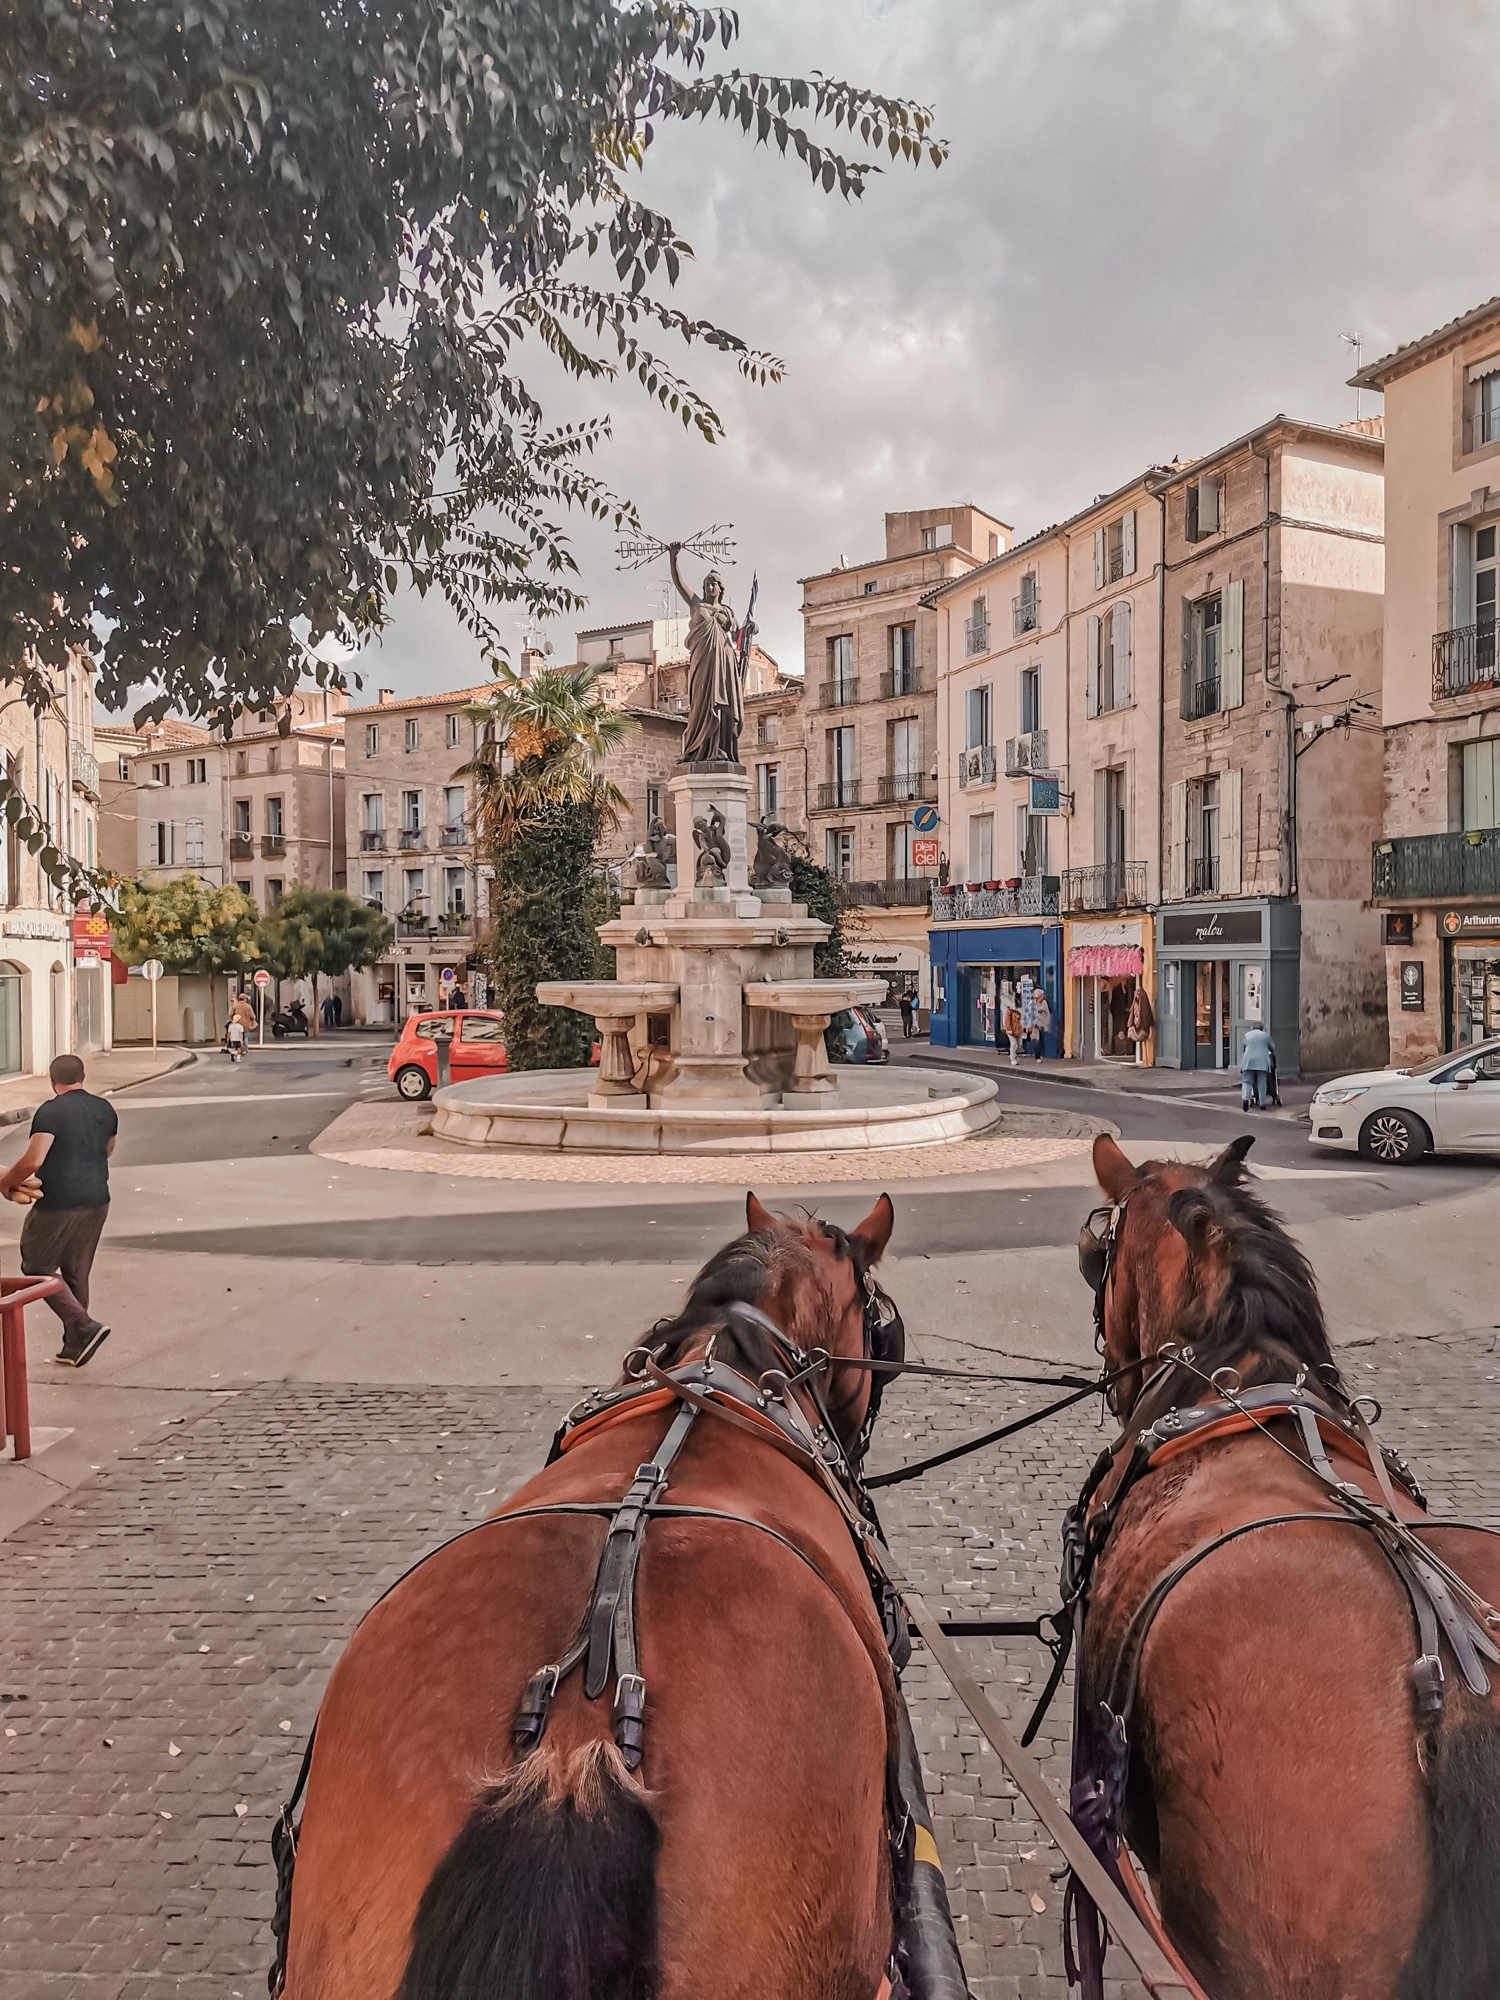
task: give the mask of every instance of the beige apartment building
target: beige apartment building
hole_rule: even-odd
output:
[[[807,827],[811,854],[841,882],[844,900],[861,911],[857,948],[896,984],[906,984],[926,996],[928,893],[938,871],[921,842],[941,838],[913,827],[913,809],[938,803],[937,620],[926,600],[934,588],[964,577],[1008,546],[1010,528],[970,504],[886,514],[884,555],[803,579],[805,686],[802,717]]]
[[[94,730],[94,747],[99,766],[99,861],[102,868],[121,878],[134,878],[140,870],[138,794],[134,763],[138,756],[170,759],[171,753],[212,749],[215,739],[206,727],[172,718],[138,728],[128,723],[98,724]]]
[[[1157,1060],[1175,1067],[1236,1068],[1247,1028],[1269,1028],[1283,1072],[1349,1070],[1384,1058],[1386,1039],[1385,968],[1364,857],[1379,828],[1384,566],[1383,446],[1376,423],[1332,428],[1278,417],[1211,455],[1151,480],[1164,512],[1163,628],[1177,651],[1177,674],[1167,673],[1162,716],[1163,882],[1155,929]]]
[[[1500,658],[1497,654],[1497,577],[1500,561],[1500,299],[1494,299],[1360,371],[1355,384],[1383,391],[1389,505],[1383,680],[1384,819],[1373,846],[1372,887],[1383,918],[1391,1061],[1404,1066],[1500,1034]]]

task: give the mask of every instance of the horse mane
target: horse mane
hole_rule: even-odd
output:
[[[1240,1168],[1232,1174],[1173,1194],[1167,1202],[1169,1217],[1197,1256],[1211,1231],[1222,1239],[1229,1262],[1228,1282],[1213,1296],[1198,1295],[1180,1322],[1180,1343],[1193,1348],[1195,1364],[1206,1372],[1230,1363],[1240,1366],[1244,1387],[1279,1378],[1289,1362],[1312,1371],[1325,1370],[1325,1387],[1338,1381],[1312,1266],[1284,1228],[1281,1217],[1265,1203]],[[1257,1358],[1247,1373],[1242,1364],[1247,1353]]]

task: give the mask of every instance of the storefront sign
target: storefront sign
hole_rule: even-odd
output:
[[[929,835],[936,832],[939,824],[939,809],[934,805],[924,803],[915,807],[911,816],[911,824],[918,834]]]
[[[1208,911],[1174,912],[1162,917],[1162,941],[1165,946],[1214,948],[1226,946],[1262,944],[1263,914],[1258,908]]]
[[[912,841],[910,850],[912,866],[919,868],[938,867],[940,859],[940,842],[936,839],[917,838]]]
[[[1073,920],[1068,927],[1068,940],[1070,947],[1121,946],[1140,946],[1142,942],[1142,919]]]
[[[75,913],[72,920],[72,933],[75,945],[81,949],[96,950],[108,949],[110,942],[110,929],[108,916],[101,913]]]
[[[1056,774],[1035,774],[1029,778],[1029,802],[1028,809],[1033,815],[1054,816],[1060,814],[1061,808],[1060,779]]]
[[[8,916],[4,919],[0,934],[11,937],[62,942],[68,937],[68,928],[65,920],[53,918]]]
[[[919,972],[923,967],[924,955],[914,947],[891,947],[883,949],[861,950],[844,950],[845,963],[856,973],[867,971],[880,974],[900,972]]]
[[[1400,974],[1401,1011],[1425,1011],[1425,995],[1424,991],[1425,969],[1422,961],[1401,961]]]
[[[1414,938],[1414,914],[1410,912],[1387,912],[1384,916],[1384,945],[1389,946],[1411,945]]]
[[[1449,911],[1442,916],[1439,928],[1445,937],[1460,937],[1474,935],[1487,936],[1500,936],[1500,911]]]

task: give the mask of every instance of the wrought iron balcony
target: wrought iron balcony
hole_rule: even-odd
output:
[[[1025,776],[1048,769],[1048,735],[1046,730],[1036,729],[1015,738],[1007,739],[1005,747],[1005,774],[1012,777]]]
[[[1188,719],[1200,719],[1219,712],[1221,681],[1215,678],[1197,680],[1189,686]]]
[[[399,849],[404,850],[412,850],[422,848],[425,844],[425,830],[421,828],[402,828],[399,832]]]
[[[1143,862],[1113,862],[1064,871],[1061,878],[1061,902],[1064,910],[1079,912],[1144,907],[1147,899],[1147,864]]]
[[[444,824],[441,828],[440,843],[442,847],[457,847],[465,845],[467,836],[465,827],[461,822]]]
[[[435,920],[418,916],[412,917],[403,916],[397,919],[396,926],[397,937],[406,939],[429,938],[436,935],[436,925]]]
[[[920,692],[920,674],[914,665],[899,671],[893,670],[881,674],[879,682],[879,698],[883,700],[913,696]]]
[[[936,783],[924,774],[912,772],[880,775],[877,781],[877,797],[879,803],[901,803],[936,800],[937,792]]]
[[[1035,594],[1022,594],[1012,599],[1013,623],[1013,636],[1018,637],[1039,630],[1039,597]]]
[[[268,857],[285,855],[286,849],[286,840],[282,833],[262,835],[260,843],[261,854]]]
[[[1220,872],[1220,856],[1214,855],[1191,856],[1189,868],[1189,893],[1195,895],[1217,894],[1219,890]]]
[[[857,704],[859,700],[860,679],[856,676],[839,678],[820,684],[819,696],[820,706],[826,708],[835,708]]]
[[[857,807],[860,803],[860,781],[856,779],[840,779],[818,785],[818,805],[820,810],[834,810],[849,807]]]
[[[965,620],[965,652],[967,657],[973,657],[985,652],[989,645],[989,625],[986,611]]]
[[[1500,830],[1492,829],[1387,839],[1374,843],[1372,857],[1372,895],[1378,901],[1470,899],[1500,897]]]
[[[384,851],[386,835],[383,828],[366,828],[360,830],[360,851],[365,852]]]
[[[1059,911],[1059,877],[1049,875],[1033,875],[1020,878],[1015,886],[999,885],[993,888],[975,887],[953,887],[947,890],[933,889],[931,913],[934,923],[978,921],[1017,915],[1057,915]]]
[[[80,746],[74,745],[71,750],[71,779],[74,789],[91,800],[97,801],[99,794],[99,766],[96,758]]]
[[[233,832],[230,837],[230,855],[232,860],[247,860],[253,858],[255,847],[254,837],[246,832]]]
[[[967,789],[993,785],[996,777],[996,751],[993,745],[972,746],[960,752],[958,774],[960,788]]]
[[[1495,619],[1436,634],[1433,639],[1432,693],[1434,700],[1453,698],[1478,690],[1491,689],[1500,681],[1500,660],[1497,656],[1497,625]]]
[[[835,884],[835,897],[841,907],[927,907],[934,885],[932,878],[910,877],[911,878],[856,882],[839,882]]]

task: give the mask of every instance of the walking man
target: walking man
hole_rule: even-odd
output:
[[[913,1035],[913,1002],[911,993],[903,988],[899,998],[899,1008],[902,1027],[903,1039],[911,1039]]]
[[[91,1267],[109,1205],[108,1160],[114,1149],[119,1120],[111,1103],[84,1090],[84,1064],[76,1054],[55,1056],[48,1071],[55,1096],[34,1114],[28,1146],[19,1160],[0,1177],[0,1195],[29,1206],[20,1241],[22,1273],[34,1277],[60,1275],[64,1284],[47,1302],[63,1323],[63,1346],[55,1358],[62,1365],[81,1367],[89,1361],[111,1330],[88,1312]]]
[[[1246,1030],[1241,1061],[1242,1091],[1242,1109],[1264,1108],[1267,1101],[1269,1077],[1274,1059],[1274,1043],[1264,1027],[1255,1026]]]

